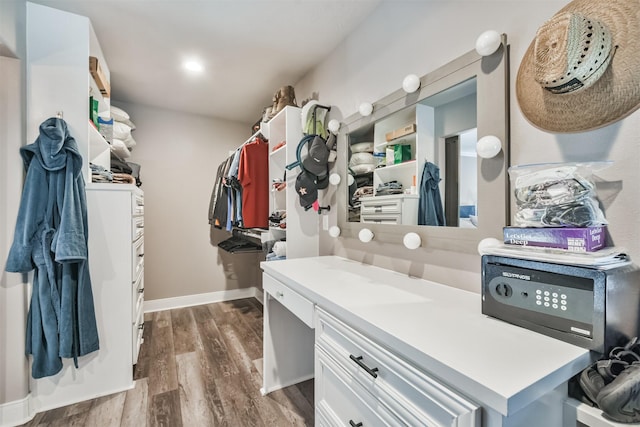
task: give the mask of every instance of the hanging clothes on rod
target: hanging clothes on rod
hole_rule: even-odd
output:
[[[268,228],[270,183],[268,163],[269,159],[269,149],[267,141],[260,137],[256,137],[253,141],[243,145],[239,160],[238,173],[238,180],[242,187],[242,226],[245,228]]]
[[[225,177],[228,173],[233,157],[232,155],[219,165],[213,187],[209,205],[208,216],[209,223],[216,228],[224,228],[227,221],[227,210],[226,206],[227,196],[227,188],[225,185]]]
[[[100,349],[88,262],[88,232],[85,186],[82,170],[82,159],[75,140],[69,133],[66,122],[62,118],[53,117],[41,123],[38,137],[34,143],[22,147],[20,151],[27,173],[15,228],[14,240],[10,249],[5,269],[9,272],[27,273],[34,270],[33,287],[27,322],[26,353],[33,355],[32,376],[38,378],[55,375],[62,369],[62,358],[73,358],[77,369],[78,358]]]

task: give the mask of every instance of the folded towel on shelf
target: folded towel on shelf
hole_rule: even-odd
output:
[[[113,173],[113,181],[114,183],[127,184],[136,184],[136,180],[135,179],[132,175],[128,174],[120,173]]]

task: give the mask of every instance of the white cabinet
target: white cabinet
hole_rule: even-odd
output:
[[[87,189],[88,214],[90,227],[89,236],[90,262],[90,271],[94,287],[103,289],[95,296],[96,304],[101,303],[106,316],[101,319],[106,334],[113,333],[109,325],[117,316],[126,328],[113,335],[112,348],[120,348],[127,356],[127,363],[122,365],[121,369],[131,372],[131,366],[136,363],[140,345],[142,341],[144,293],[144,200],[142,190],[132,185],[116,184],[104,184]],[[117,298],[107,302],[98,300],[98,295],[117,294]]]
[[[47,119],[60,114],[68,124],[70,133],[75,138],[83,159],[83,175],[87,183],[92,182],[89,161],[110,170],[110,146],[89,121],[89,99],[91,95],[99,100],[99,113],[109,112],[110,100],[102,96],[89,71],[89,56],[97,57],[105,77],[109,78],[109,70],[95,33],[88,18],[40,5],[27,2],[27,59],[26,63],[27,83],[27,140],[32,143],[38,135],[39,125]]]
[[[266,125],[270,149],[269,164],[269,176],[272,183],[283,180],[286,182],[286,187],[279,191],[271,185],[270,208],[270,214],[279,211],[286,211],[286,230],[281,228],[272,228],[271,232],[274,239],[286,238],[287,244],[287,258],[293,258],[315,256],[319,254],[319,236],[318,232],[319,216],[316,211],[311,210],[307,211],[300,205],[298,196],[295,188],[296,178],[300,170],[299,166],[287,171],[285,167],[297,161],[296,153],[299,142],[303,137],[301,119],[301,109],[293,106],[287,106],[269,121]]]
[[[393,195],[369,197],[364,197],[360,199],[361,205],[360,211],[361,217],[361,222],[368,223],[415,225],[417,223],[419,196],[411,194],[401,194],[397,195]]]
[[[141,338],[144,284],[143,267],[143,200],[141,190],[132,185],[106,184],[91,184],[90,162],[110,169],[110,146],[89,121],[89,96],[99,99],[98,112],[107,113],[110,107],[109,99],[102,96],[89,71],[89,56],[97,57],[102,71],[108,82],[109,70],[89,19],[82,16],[27,2],[27,58],[26,62],[27,106],[27,138],[30,143],[38,137],[40,123],[57,114],[65,120],[83,158],[82,171],[86,184],[89,243],[89,264],[100,345],[100,350],[78,359],[79,369],[74,369],[72,360],[64,360],[63,370],[54,376],[31,381],[31,400],[37,412],[125,390],[133,386],[132,372]]]
[[[588,350],[485,316],[480,311],[480,295],[335,256],[323,256],[262,263],[265,282],[276,282],[264,288],[283,292],[283,298],[268,298],[265,307],[264,359],[269,358],[269,365],[279,376],[294,379],[288,368],[302,365],[309,357],[315,360],[316,424],[322,426],[373,425],[523,427],[561,427],[569,424],[563,423],[563,403],[567,398],[567,381],[591,363],[591,356]],[[312,330],[303,322],[298,298],[314,308],[315,318]],[[312,332],[312,350],[299,345],[309,337]]]
[[[137,363],[140,347],[143,341],[144,317],[144,209],[144,199],[143,192],[136,187],[131,190],[131,247],[131,276],[127,278],[131,284],[131,307],[132,349],[131,353],[133,366]],[[122,200],[122,204],[123,210],[120,214],[124,217],[128,216],[124,209],[126,209],[127,200]],[[125,245],[125,241],[123,238],[123,248],[126,252]]]
[[[434,380],[385,348],[318,307],[317,311],[316,344],[316,407],[323,407],[326,412],[337,414],[344,424],[350,421],[366,425],[457,426],[480,426],[480,407]],[[363,408],[349,408],[346,402],[355,403],[360,401],[367,407],[376,409],[371,415]],[[369,417],[380,417],[378,423]],[[333,392],[341,389],[340,393]]]
[[[266,274],[263,277],[264,301],[263,342],[263,386],[261,390],[263,395],[290,385],[312,378],[314,374],[314,334],[313,330],[314,314],[314,304],[304,297],[273,277]]]
[[[55,376],[31,381],[32,395],[37,412],[128,389],[133,386],[133,365],[136,361],[142,338],[144,289],[143,192],[133,185],[115,184],[101,184],[87,188],[87,211],[89,222],[89,264],[100,345],[100,350],[79,359],[79,368],[75,369],[71,360],[65,360],[63,370]]]

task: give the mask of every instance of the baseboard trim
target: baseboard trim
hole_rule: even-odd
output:
[[[169,298],[153,300],[144,300],[144,312],[148,313],[160,311],[194,306],[199,305],[245,298],[253,297],[262,303],[263,301],[263,292],[255,287],[230,290],[205,293]]]
[[[35,412],[30,410],[30,403],[31,397],[28,395],[22,399],[0,404],[0,427],[7,427],[21,425],[28,422],[35,416]]]

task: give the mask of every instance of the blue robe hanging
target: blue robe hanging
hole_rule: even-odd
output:
[[[6,271],[26,273],[34,270],[32,294],[27,323],[26,340],[26,353],[33,355],[32,376],[38,378],[54,375],[62,369],[62,358],[73,358],[77,368],[77,358],[97,350],[99,344],[88,264],[87,233],[87,213],[84,183],[82,172],[82,159],[75,141],[69,134],[66,122],[59,118],[51,118],[40,124],[39,135],[35,142],[21,148],[20,152],[27,172],[16,224],[14,239],[7,260]]]
[[[441,180],[439,174],[439,167],[430,162],[426,162],[423,171],[421,179],[419,198],[418,221],[418,225],[445,226],[444,212],[438,185]]]

